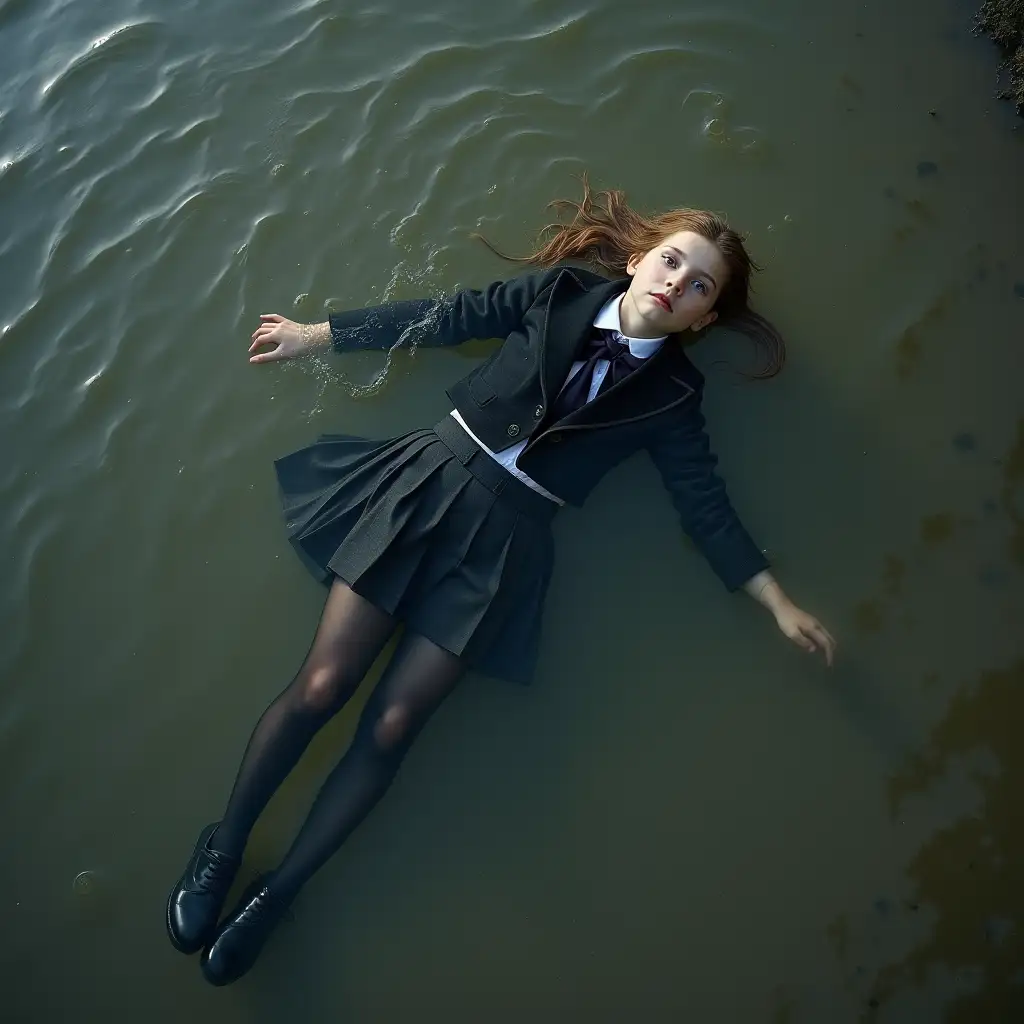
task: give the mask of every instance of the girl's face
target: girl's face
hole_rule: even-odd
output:
[[[645,334],[655,337],[691,330],[698,331],[712,323],[717,317],[713,307],[725,284],[728,268],[720,251],[714,243],[693,232],[681,231],[670,236],[643,256],[632,256],[626,268],[632,280],[623,301],[628,320],[634,325],[643,327]]]

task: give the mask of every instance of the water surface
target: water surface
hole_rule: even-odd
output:
[[[1024,1017],[1024,839],[1020,811],[1024,669],[1024,426],[1021,381],[1023,132],[993,95],[995,51],[970,33],[971,5],[731,0],[703,6],[556,0],[307,3],[8,0],[0,5],[0,518],[0,706],[4,1015],[7,1020],[277,1021],[281,1019],[809,1022],[1005,1022]],[[650,210],[686,203],[726,211],[765,266],[756,299],[790,337],[790,366],[771,384],[745,384],[718,363],[745,355],[727,335],[694,352],[709,376],[708,417],[734,501],[795,599],[822,617],[843,644],[832,674],[787,645],[753,602],[727,595],[684,541],[652,466],[638,459],[605,480],[585,510],[563,514],[540,673],[530,691],[473,677],[431,723],[384,804],[301,896],[296,918],[242,984],[214,993],[163,936],[163,903],[200,826],[219,814],[251,725],[301,660],[323,599],[283,539],[270,462],[324,430],[386,436],[428,423],[448,409],[443,389],[491,350],[489,342],[409,354],[335,357],[256,369],[246,363],[247,336],[264,310],[314,320],[337,308],[481,285],[509,271],[468,234],[522,251],[582,170]],[[247,872],[274,864],[353,725],[354,708],[322,735],[254,835]]]

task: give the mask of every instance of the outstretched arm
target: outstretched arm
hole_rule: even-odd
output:
[[[672,428],[659,433],[649,446],[650,453],[672,498],[686,532],[695,542],[729,590],[741,588],[773,613],[782,633],[807,651],[822,651],[828,664],[833,662],[835,640],[816,619],[793,604],[769,570],[767,560],[745,530],[729,500],[724,483],[716,472],[717,460],[711,450],[698,400],[694,398],[682,407]]]
[[[340,351],[373,349],[386,350],[397,344],[412,344],[432,346],[456,345],[473,338],[505,338],[521,323],[527,311],[543,290],[556,280],[559,270],[553,269],[494,283],[484,290],[467,289],[440,299],[404,300],[373,307],[334,313],[326,323],[300,324],[277,314],[262,314],[260,325],[251,337],[250,362],[257,363],[292,358],[329,345]]]

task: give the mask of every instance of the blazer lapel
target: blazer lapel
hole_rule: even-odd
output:
[[[560,274],[551,289],[542,329],[541,344],[541,382],[544,405],[549,408],[563,386],[578,354],[590,336],[595,318],[606,303],[615,295],[625,291],[628,286],[628,279],[613,280],[589,288],[567,267]]]
[[[682,345],[677,337],[669,337],[658,351],[626,378],[613,385],[593,400],[550,426],[559,429],[581,429],[613,426],[646,418],[668,410],[699,392],[703,385],[703,376],[682,351]]]

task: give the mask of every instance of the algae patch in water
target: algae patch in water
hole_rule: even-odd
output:
[[[1004,52],[1005,60],[1001,68],[1008,76],[1008,86],[999,92],[999,96],[1014,103],[1018,113],[1024,115],[1024,0],[985,0],[976,19],[976,30],[988,34]]]

